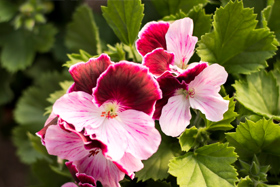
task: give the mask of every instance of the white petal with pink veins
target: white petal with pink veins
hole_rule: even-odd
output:
[[[189,101],[188,101],[184,95],[177,95],[169,98],[168,103],[163,107],[161,115],[159,119],[159,122],[162,130],[166,135],[175,137],[180,135],[185,129],[189,124],[191,118],[190,107]]]
[[[79,160],[87,156],[88,155],[87,151],[85,151],[83,142],[79,135],[76,134],[71,132],[68,132],[62,129],[57,125],[51,125],[47,130],[45,136],[45,145],[49,154],[58,156],[63,159],[66,159],[74,161],[75,160]]]
[[[123,157],[124,153],[127,149],[128,145],[127,137],[125,136],[127,132],[126,131],[122,122],[119,118],[120,117],[116,117],[112,119],[109,119],[106,118],[100,126],[96,128],[92,128],[88,131],[89,130],[86,130],[86,134],[94,134],[94,136],[92,136],[92,139],[95,139],[100,141],[107,146],[107,150],[104,150],[106,157],[115,161],[119,160]]]
[[[121,136],[126,136],[127,140],[127,144],[128,146],[126,152],[130,153],[137,158],[142,160],[143,159],[147,159],[156,152],[161,141],[161,137],[159,133],[155,127],[155,125],[154,121],[151,116],[148,115],[143,112],[134,110],[125,110],[119,114],[119,116],[121,120],[126,131],[127,132]]]
[[[219,92],[220,88],[220,86],[224,84],[226,82],[228,75],[228,74],[223,67],[217,64],[213,64],[205,68],[200,74],[199,73],[191,83],[190,81],[189,88],[195,88],[196,92],[199,90],[204,89],[204,86],[210,85],[213,87],[213,91],[218,92]]]
[[[190,103],[190,105],[192,108],[200,110],[204,115],[205,113],[206,118],[211,121],[219,121],[223,119],[223,115],[228,109],[229,102],[228,100],[224,100],[218,93],[214,94],[210,88],[212,86],[207,86],[209,91],[209,93],[206,92],[207,88],[205,88],[205,92],[195,93],[195,95],[194,97],[189,99]]]
[[[125,173],[132,179],[133,179],[135,175],[134,172],[136,172],[142,169],[144,166],[140,159],[135,158],[134,156],[129,153],[125,153],[123,157],[119,161],[115,162],[114,163]]]
[[[53,108],[53,112],[67,122],[74,125],[75,129],[80,132],[81,131],[88,126],[93,127],[97,127],[101,125],[104,119],[100,116],[102,112],[103,108],[98,108],[92,101],[93,97],[90,95],[84,92],[78,91],[79,92],[74,92],[66,94],[57,100],[54,104]]]
[[[166,37],[167,50],[174,53],[175,55],[175,64],[179,67],[183,69],[185,69],[188,62],[192,55],[193,55],[195,46],[197,42],[198,38],[194,36],[192,36],[193,27],[193,23],[192,19],[188,18],[184,18],[184,19],[177,20],[172,23],[169,28],[167,32],[165,37]]]
[[[189,85],[189,89],[194,91],[193,96],[189,98],[191,107],[199,110],[206,115],[206,119],[213,121],[219,121],[223,119],[223,115],[228,109],[229,101],[223,99],[219,94],[220,86],[226,82],[228,74],[223,67],[217,64],[212,64],[206,68],[199,74],[195,78]]]

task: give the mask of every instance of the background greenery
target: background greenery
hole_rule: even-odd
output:
[[[192,125],[178,138],[171,138],[162,134],[162,142],[157,153],[144,162],[145,168],[138,173],[133,181],[126,179],[121,182],[122,186],[202,186],[214,186],[218,184],[225,186],[276,186],[280,180],[279,147],[280,139],[279,130],[280,112],[280,64],[278,47],[280,38],[280,0],[245,0],[241,1],[213,0],[107,0],[86,0],[82,1],[54,0],[0,0],[0,101],[1,153],[0,186],[59,186],[65,182],[72,180],[64,164],[55,157],[48,155],[35,133],[41,129],[56,99],[63,95],[72,82],[67,70],[68,66],[105,52],[116,62],[124,59],[140,63],[141,59],[134,46],[140,28],[147,22],[160,20],[171,21],[188,16],[194,20],[194,35],[199,38],[195,53],[189,62],[205,61],[222,65],[229,73],[229,78],[220,93],[230,101],[229,111],[224,114],[224,119],[216,123],[209,121],[200,113],[193,113]],[[14,153],[24,166],[17,162]],[[16,147],[15,154],[12,146]]]

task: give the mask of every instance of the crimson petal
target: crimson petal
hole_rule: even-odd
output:
[[[149,53],[145,56],[143,61],[145,62],[142,64],[148,67],[150,72],[155,75],[158,76],[164,73],[165,71],[170,70],[169,66],[170,64],[173,65],[174,61],[174,54],[166,51],[164,49],[160,48],[157,49]]]
[[[91,58],[88,62],[84,63],[82,62],[74,65],[70,67],[69,71],[74,80],[74,83],[67,92],[78,91],[83,91],[87,93],[92,94],[92,90],[96,85],[97,80],[101,73],[103,73],[112,63],[109,56],[107,54],[103,54],[96,58]]]
[[[177,77],[177,78],[180,82],[184,82],[183,81],[188,84],[195,79],[195,77],[203,71],[208,65],[207,63],[203,62],[201,63],[199,63],[193,67],[189,68]]]
[[[145,56],[147,53],[152,51],[157,48],[162,48],[166,50],[167,49],[166,45],[166,41],[165,36],[169,27],[169,23],[167,22],[159,21],[161,22],[153,22],[155,21],[147,23],[147,24],[143,27],[139,33],[139,38],[136,42],[136,47],[139,53],[143,56]]]
[[[132,109],[145,112],[150,116],[154,110],[154,106],[156,101],[161,98],[161,92],[158,83],[154,80],[153,76],[149,73],[147,68],[141,65],[129,62],[123,61],[122,62],[112,65],[101,75],[97,82],[97,85],[93,92],[96,104],[100,106],[107,101],[117,101],[121,106],[123,110]]]

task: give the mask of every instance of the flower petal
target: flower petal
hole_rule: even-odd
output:
[[[98,108],[92,101],[93,97],[90,95],[84,92],[78,91],[79,92],[74,92],[66,94],[57,100],[54,104],[53,108],[53,112],[67,122],[73,125],[77,131],[81,131],[88,126],[93,127],[94,127],[98,126],[102,124],[104,118],[100,117],[100,116],[102,112],[102,108]]]
[[[91,135],[92,140],[97,140],[101,142],[107,146],[106,149],[103,150],[104,154],[106,157],[115,161],[120,160],[123,156],[127,147],[127,140],[126,135],[125,137],[126,132],[121,121],[117,118],[111,119],[105,119],[103,123],[99,127],[95,128],[87,128],[85,134],[87,135]]]
[[[86,157],[89,153],[85,150],[83,142],[79,135],[78,135],[74,133],[63,130],[57,125],[52,125],[47,129],[45,137],[45,145],[47,150],[49,154],[58,156],[63,159],[66,159],[74,161],[75,160],[79,160],[82,158]]]
[[[143,56],[157,48],[162,48],[166,50],[166,43],[165,36],[167,31],[169,27],[169,23],[167,22],[159,21],[161,22],[156,22],[152,21],[152,22],[147,23],[141,30],[138,35],[139,39],[136,42],[136,47],[139,53]]]
[[[227,73],[223,67],[217,64],[212,64],[206,68],[199,74],[196,76],[194,80],[190,82],[189,87],[190,88],[195,88],[195,92],[198,93],[206,88],[207,85],[212,86],[212,92],[215,93],[219,92],[220,88],[220,86],[224,84],[226,82],[228,74]],[[209,89],[208,92],[210,91]]]
[[[208,64],[204,62],[200,63],[196,63],[196,64],[196,65],[191,68],[188,67],[187,70],[186,70],[180,74],[177,78],[181,83],[183,81],[188,84],[195,79],[195,77],[199,74],[207,67],[208,67]],[[194,63],[193,63],[190,65],[195,64],[195,63]]]
[[[198,38],[194,36],[192,36],[193,27],[193,23],[192,19],[188,18],[182,18],[184,19],[177,20],[172,23],[169,28],[166,34],[166,38],[167,50],[174,53],[175,55],[175,64],[179,67],[183,69],[185,69],[187,64],[189,60],[193,54],[195,46],[197,42]]]
[[[69,71],[74,80],[74,84],[72,85],[68,91],[68,93],[74,91],[83,91],[89,94],[93,93],[92,92],[92,87],[93,89],[96,85],[97,80],[101,73],[105,71],[112,63],[109,56],[106,54],[102,54],[97,58],[93,58],[89,59],[89,61],[85,63],[82,62],[74,65],[69,68]]]
[[[75,183],[71,182],[68,182],[64,184],[60,187],[78,187]]]
[[[96,88],[93,93],[96,103],[100,106],[107,101],[116,101],[120,104],[123,109],[133,109],[137,110],[142,111],[150,115],[153,113],[156,100],[161,99],[161,91],[158,84],[153,77],[148,71],[147,67],[133,63],[124,61],[119,63],[112,65],[102,74],[98,80]]]
[[[79,186],[92,187],[96,186],[96,182],[94,178],[93,177],[88,175],[84,173],[79,173],[79,172],[75,164],[74,165],[72,161],[68,162],[65,163],[65,164],[69,170],[71,174],[77,183],[79,183]]]
[[[40,131],[35,134],[41,138],[41,141],[44,146],[45,144],[44,140],[46,131],[50,125],[55,125],[57,124],[58,116],[52,112],[46,121],[44,126]]]
[[[159,123],[163,132],[167,135],[169,136],[176,137],[180,135],[185,129],[189,124],[191,118],[190,107],[189,101],[182,95],[175,95],[177,96],[170,97],[167,104],[163,107],[162,112],[162,113],[159,119]]]
[[[161,137],[159,133],[156,129],[155,126],[154,121],[151,116],[148,115],[142,112],[134,110],[125,110],[119,114],[119,116],[123,124],[123,126],[126,131],[127,132],[121,136],[126,136],[127,140],[127,144],[128,146],[126,150],[126,152],[130,153],[137,158],[143,160],[147,159],[156,152],[161,141]]]
[[[173,64],[174,62],[174,54],[172,53],[170,53],[161,48],[158,48],[149,53],[146,54],[143,60],[143,65],[147,66],[148,67],[150,72],[155,75],[158,76],[164,73],[165,71],[170,70],[169,65]]]
[[[174,95],[175,91],[180,88],[186,88],[186,86],[185,85],[180,83],[170,72],[166,72],[160,76],[157,80],[160,86],[160,88],[162,91],[163,96],[162,99],[158,100],[156,104],[156,108],[153,117],[155,119],[159,119],[163,106],[167,104],[169,98]]]
[[[98,153],[94,155],[89,157],[85,157],[84,159],[78,161],[74,161],[73,164],[76,165],[78,171],[85,174],[93,177],[96,181],[100,181],[104,187],[120,187],[119,181],[123,179],[125,175],[113,162],[107,159],[103,156],[102,151],[99,151]]]
[[[134,172],[136,172],[142,169],[144,166],[140,159],[135,158],[134,156],[129,153],[125,153],[121,160],[114,162],[119,168],[120,169],[132,179],[133,179],[135,175]]]
[[[206,115],[206,118],[212,121],[218,121],[223,119],[223,115],[228,109],[229,101],[223,99],[219,94],[220,86],[226,82],[227,77],[227,73],[223,67],[217,64],[213,64],[203,70],[200,74],[196,76],[194,80],[189,83],[189,89],[194,89],[195,92],[194,97],[189,97],[191,107],[199,110]]]
[[[224,100],[219,94],[213,94],[212,90],[211,90],[211,86],[208,86],[204,88],[204,91],[200,91],[199,93],[196,92],[194,98],[190,98],[190,105],[192,108],[200,110],[204,115],[205,113],[206,118],[211,121],[219,121],[223,119],[223,115],[228,109],[229,102],[228,100]],[[206,90],[210,90],[212,91],[207,92]]]

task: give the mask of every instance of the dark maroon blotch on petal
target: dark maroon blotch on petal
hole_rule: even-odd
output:
[[[97,58],[93,58],[89,59],[89,61],[85,63],[82,62],[74,65],[70,67],[69,71],[74,80],[74,84],[69,88],[68,92],[77,91],[83,91],[87,93],[92,94],[92,90],[96,85],[97,80],[101,73],[103,73],[112,63],[109,56],[106,54],[102,54]]]
[[[139,37],[139,38],[136,42],[136,46],[139,53],[143,56],[157,48],[162,48],[166,50],[166,43],[165,36],[169,27],[169,23],[167,22],[150,22],[144,26],[140,32]]]
[[[160,86],[160,88],[162,91],[162,99],[158,100],[156,103],[156,108],[153,117],[155,119],[159,119],[163,106],[167,104],[169,98],[173,96],[176,90],[181,88],[186,89],[187,85],[184,83],[180,83],[173,74],[169,72],[165,72],[164,74],[160,76],[157,80]]]
[[[150,115],[154,110],[154,106],[156,101],[161,98],[161,92],[158,84],[151,74],[149,73],[147,68],[141,65],[129,62],[125,61],[118,63],[111,66],[102,74],[98,80],[96,88],[93,94],[95,98],[95,102],[100,106],[104,103],[108,101],[117,101],[124,109],[132,109],[145,112]]]
[[[208,65],[207,63],[200,63],[194,67],[190,69],[188,69],[179,75],[177,78],[180,82],[184,82],[183,81],[188,84],[192,81],[193,81],[195,77],[203,71]]]
[[[158,48],[145,56],[143,61],[145,62],[142,64],[148,67],[150,72],[155,75],[158,76],[164,73],[165,71],[170,70],[169,65],[172,65],[174,62],[174,54],[166,51],[164,49],[160,48]]]

